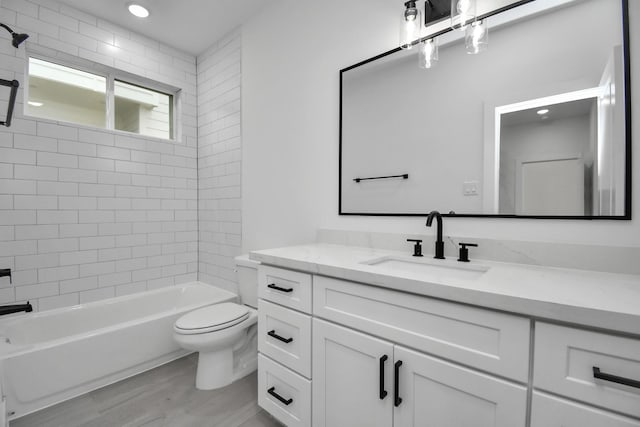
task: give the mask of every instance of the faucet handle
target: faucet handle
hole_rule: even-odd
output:
[[[459,257],[458,261],[463,262],[469,262],[469,254],[468,247],[478,247],[478,244],[472,243],[459,243],[460,247],[459,253]]]
[[[407,239],[407,242],[415,242],[413,256],[416,257],[422,257],[422,244],[421,246],[422,240],[420,239]]]

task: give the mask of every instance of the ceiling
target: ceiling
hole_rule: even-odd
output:
[[[247,21],[266,5],[271,0],[141,0],[136,2],[148,8],[151,14],[148,18],[144,19],[137,18],[129,13],[126,6],[131,0],[59,0],[63,3],[107,21],[111,22],[193,55],[197,55],[203,52],[228,32]]]
[[[517,111],[505,114],[501,118],[503,126],[510,126],[534,123],[547,119],[556,120],[589,115],[594,107],[597,106],[597,98],[593,97],[575,100],[531,108]],[[536,113],[544,108],[549,109],[549,113],[541,115]]]

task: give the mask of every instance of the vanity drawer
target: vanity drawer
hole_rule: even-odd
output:
[[[311,313],[311,289],[312,277],[310,274],[262,265],[258,267],[258,297],[267,300],[307,313]]]
[[[319,276],[314,277],[314,315],[450,360],[525,383],[528,381],[530,322],[525,318],[377,287]]]
[[[311,426],[311,382],[275,362],[260,353],[258,359],[258,404],[269,413],[288,427],[296,427]]]
[[[258,347],[259,351],[291,369],[308,378],[311,376],[311,317],[307,315],[273,304],[263,300],[259,300],[258,307]]]
[[[535,324],[534,387],[640,418],[640,340],[539,322]],[[636,386],[619,384],[605,379],[594,378],[594,367],[599,368],[601,373],[636,381]]]
[[[537,391],[533,393],[531,423],[531,427],[640,427],[640,421],[615,414],[599,409],[545,394]]]

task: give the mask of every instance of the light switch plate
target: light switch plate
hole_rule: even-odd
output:
[[[467,181],[463,183],[463,195],[466,196],[475,196],[479,195],[479,181]]]

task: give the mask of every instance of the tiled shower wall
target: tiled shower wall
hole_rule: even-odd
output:
[[[174,142],[24,117],[22,88],[19,93],[13,125],[9,128],[0,127],[0,268],[13,268],[13,285],[5,278],[0,279],[0,303],[29,300],[42,310],[196,280],[198,272],[196,63],[195,58],[96,18],[50,0],[1,0],[0,21],[31,36],[25,44],[27,51],[70,62],[84,60],[106,65],[181,89],[181,140]],[[0,41],[0,78],[25,82],[25,46],[14,49],[4,31]],[[0,115],[4,116],[8,94],[4,89],[0,95]]]
[[[198,135],[199,139],[198,158],[199,192],[199,268],[200,280],[234,291],[236,290],[233,258],[241,252],[241,32],[237,30],[224,37],[198,58]]]

